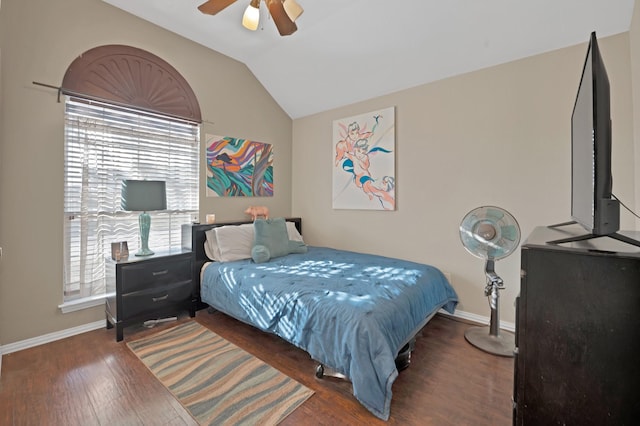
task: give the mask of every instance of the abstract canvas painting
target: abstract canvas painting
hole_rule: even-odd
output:
[[[259,196],[266,197],[273,196],[273,149],[271,144],[244,139],[206,134],[206,162],[207,166],[206,181],[206,197],[241,196]]]
[[[333,121],[333,209],[395,210],[395,106]]]

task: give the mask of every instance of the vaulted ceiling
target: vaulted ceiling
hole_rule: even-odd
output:
[[[112,5],[244,63],[289,116],[294,119],[456,75],[581,43],[586,43],[592,30],[601,38],[629,30],[635,0],[313,0],[296,0],[305,10],[296,22],[298,31],[281,38],[262,1],[260,26],[254,33],[241,25],[242,16],[250,0],[238,0],[214,16],[203,14],[196,8],[206,0],[102,0]]]

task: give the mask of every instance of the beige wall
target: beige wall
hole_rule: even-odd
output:
[[[484,295],[484,262],[468,254],[460,243],[458,226],[465,214],[475,207],[486,205],[500,206],[511,212],[519,222],[524,238],[537,226],[570,220],[570,118],[590,35],[585,33],[584,44],[451,78],[296,120],[293,124],[293,214],[304,217],[305,240],[310,243],[404,258],[432,264],[451,274],[461,301],[459,310],[488,318],[490,310]],[[333,151],[331,142],[333,120],[383,108],[396,106],[396,147],[397,211],[391,212],[332,210],[331,184]],[[624,201],[634,205],[634,176],[629,49],[629,38],[627,33],[599,40],[612,85],[614,192]],[[496,271],[505,280],[506,289],[501,294],[501,319],[515,323],[514,300],[519,290],[520,254],[516,252],[496,264]],[[633,228],[632,216],[622,213],[623,230]]]
[[[640,213],[640,0],[635,0],[633,14],[629,33],[630,43],[630,55],[632,80],[633,110],[634,149],[635,169],[635,177],[634,181],[639,183],[635,187],[635,211]],[[640,219],[636,219],[636,226],[640,227]]]
[[[2,87],[3,87],[2,69],[2,57],[3,33],[0,28],[0,129],[4,127],[2,101],[4,98]],[[0,309],[2,309],[1,301],[3,300],[4,295],[2,282],[2,276],[3,264],[1,256],[0,258]],[[2,169],[3,161],[2,155],[3,151],[2,147],[3,145],[3,138],[0,130],[0,170]],[[3,337],[2,327],[0,325],[0,345],[2,345]],[[0,248],[2,245],[2,226],[0,226]],[[2,351],[0,351],[0,373],[1,375],[2,355]],[[0,204],[0,221],[3,214],[1,208],[2,204]],[[0,200],[2,200],[2,188],[0,185]],[[0,314],[0,322],[2,321],[2,317]],[[1,14],[1,3],[0,5],[0,16]],[[2,21],[0,19],[0,26]],[[0,179],[2,176],[0,173]]]
[[[162,58],[175,67],[188,81],[198,98],[205,122],[201,132],[250,138],[274,144],[275,156],[275,197],[257,200],[204,198],[204,185],[201,191],[201,216],[214,211],[220,220],[245,218],[242,212],[251,202],[268,205],[275,215],[289,215],[291,202],[291,121],[244,65],[134,17],[99,0],[3,0],[0,12],[0,34],[2,58],[1,83],[4,90],[1,105],[0,162],[0,244],[5,252],[0,267],[0,344],[7,344],[104,319],[104,308],[98,307],[70,314],[61,314],[58,306],[62,301],[63,136],[63,103],[56,103],[56,91],[33,85],[33,81],[59,86],[69,64],[84,51],[103,44],[125,44],[144,49]],[[201,163],[201,176],[205,170]]]

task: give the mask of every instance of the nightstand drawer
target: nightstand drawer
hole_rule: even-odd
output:
[[[146,312],[151,312],[161,310],[164,308],[180,303],[186,303],[190,301],[192,289],[192,284],[190,279],[163,286],[155,286],[151,288],[122,295],[122,314],[124,318],[130,318]]]
[[[191,279],[190,258],[168,260],[126,265],[122,270],[122,291],[123,295],[133,292],[155,288],[164,284],[186,281]]]

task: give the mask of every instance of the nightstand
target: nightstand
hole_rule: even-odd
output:
[[[106,328],[116,328],[116,341],[123,341],[123,328],[130,324],[177,314],[183,310],[189,310],[190,316],[195,317],[195,311],[193,301],[193,286],[191,276],[191,251],[178,249],[162,252],[149,256],[139,257],[132,255],[126,260],[116,261],[108,259],[106,263],[106,287],[107,295],[105,308],[106,312]]]

